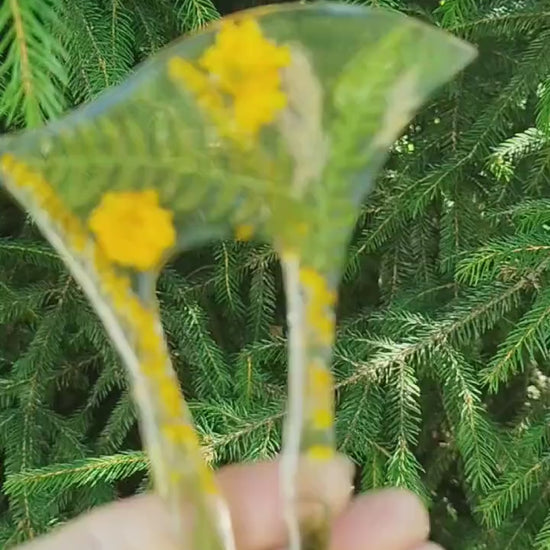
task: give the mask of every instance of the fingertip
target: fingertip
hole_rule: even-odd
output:
[[[161,499],[154,495],[141,495],[118,501],[93,509],[80,517],[55,530],[51,533],[17,549],[18,550],[109,550],[116,548],[118,550],[144,550],[150,548],[162,548],[166,550],[176,550],[177,546],[169,516]]]
[[[428,537],[430,532],[430,520],[429,513],[423,501],[417,495],[410,491],[403,489],[386,489],[386,497],[396,508],[396,512],[408,517],[409,524],[416,526],[414,530],[416,536],[422,540]]]
[[[429,515],[421,500],[409,491],[398,489],[387,489],[367,494],[358,498],[351,504],[343,515],[337,519],[333,533],[332,548],[336,550],[343,548],[347,550],[378,550],[382,548],[389,550],[407,548],[424,543],[429,536]]]

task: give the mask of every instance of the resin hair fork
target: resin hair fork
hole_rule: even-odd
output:
[[[126,366],[138,408],[142,433],[158,493],[167,501],[178,530],[183,509],[193,509],[193,529],[186,536],[180,528],[181,549],[232,550],[234,545],[228,511],[201,453],[199,441],[170,361],[155,298],[156,279],[165,263],[178,252],[221,238],[257,239],[272,244],[280,258],[284,276],[289,328],[288,407],[283,440],[282,481],[290,549],[326,547],[330,515],[313,516],[300,513],[302,468],[324,463],[335,455],[333,388],[330,361],[335,329],[337,291],[348,241],[360,207],[391,145],[429,94],[463,68],[475,55],[471,47],[441,31],[394,12],[328,4],[288,5],[246,11],[226,18],[202,32],[172,44],[138,68],[128,80],[91,103],[45,127],[7,137],[0,141],[0,181],[33,219],[64,260],[95,309]]]

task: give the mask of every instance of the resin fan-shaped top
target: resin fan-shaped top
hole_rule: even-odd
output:
[[[336,291],[347,243],[361,202],[370,190],[388,149],[428,95],[464,67],[474,57],[474,50],[459,40],[398,13],[355,7],[318,4],[262,8],[234,15],[193,36],[172,44],[143,65],[124,83],[54,124],[0,140],[0,181],[31,215],[84,289],[128,368],[139,410],[142,430],[159,493],[169,502],[177,523],[183,505],[191,500],[195,514],[193,541],[182,540],[182,547],[204,550],[233,547],[227,511],[200,453],[198,441],[169,359],[155,300],[155,281],[163,265],[178,251],[218,238],[260,239],[271,243],[279,254],[284,273],[289,323],[289,400],[284,443],[282,479],[291,550],[303,543],[318,549],[327,543],[326,521],[299,518],[293,505],[300,499],[299,457],[304,456],[313,464],[332,458],[334,451],[332,381],[329,365],[333,338]]]
[[[327,5],[260,9],[231,17],[200,34],[172,44],[143,66],[125,83],[57,123],[12,140],[8,151],[35,173],[40,173],[83,227],[103,243],[113,262],[139,271],[157,270],[175,248],[229,235],[234,229],[242,238],[254,233],[283,247],[298,248],[312,257],[308,262],[320,267],[333,261],[354,222],[358,204],[371,187],[372,178],[390,146],[429,92],[452,76],[472,58],[473,50],[463,43],[403,15],[391,12]],[[178,240],[160,221],[155,237],[143,234],[146,220],[126,219],[117,204],[117,196],[134,211],[149,203],[152,216],[155,203],[171,212]],[[118,249],[115,233],[127,230],[136,221],[141,234],[127,232]],[[332,251],[327,259],[314,251],[320,248]],[[6,176],[10,174],[8,158],[3,160]],[[135,249],[149,248],[142,258]],[[112,214],[119,224],[107,223]]]

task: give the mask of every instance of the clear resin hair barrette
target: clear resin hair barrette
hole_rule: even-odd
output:
[[[94,307],[127,368],[139,412],[141,428],[156,487],[173,514],[183,550],[232,550],[234,546],[229,514],[213,476],[201,457],[200,444],[169,358],[155,295],[156,280],[164,264],[179,252],[218,239],[234,237],[269,242],[279,255],[284,276],[289,328],[288,405],[283,441],[281,478],[290,550],[326,548],[330,519],[299,514],[301,468],[329,460],[334,456],[333,388],[330,361],[335,328],[335,303],[347,245],[358,214],[390,147],[434,88],[448,81],[476,56],[473,48],[442,31],[395,12],[332,4],[288,5],[244,11],[221,20],[200,33],[171,44],[140,67],[124,83],[105,92],[99,99],[44,127],[11,135],[0,141],[0,181],[32,218],[63,259]],[[181,510],[192,508],[191,531],[181,529]]]

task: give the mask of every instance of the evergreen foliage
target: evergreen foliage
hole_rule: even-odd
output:
[[[417,0],[364,1],[424,18],[478,45],[480,58],[426,107],[394,147],[374,197],[365,205],[350,247],[339,312],[339,330],[334,359],[337,388],[339,447],[359,464],[358,487],[361,491],[387,485],[405,486],[420,494],[430,506],[436,540],[455,550],[550,549],[550,55],[550,1],[541,0]],[[122,367],[94,313],[59,260],[26,217],[4,196],[0,196],[0,545],[3,549],[34,537],[89,508],[148,488],[147,461],[141,451],[135,412]],[[279,447],[286,392],[286,342],[281,277],[275,253],[262,244],[224,242],[179,256],[162,274],[158,290],[173,359],[203,439],[205,456],[212,465],[274,456]],[[4,131],[42,123],[120,81],[139,61],[175,37],[243,4],[213,5],[209,0],[36,0],[6,0],[0,4],[0,107]]]

